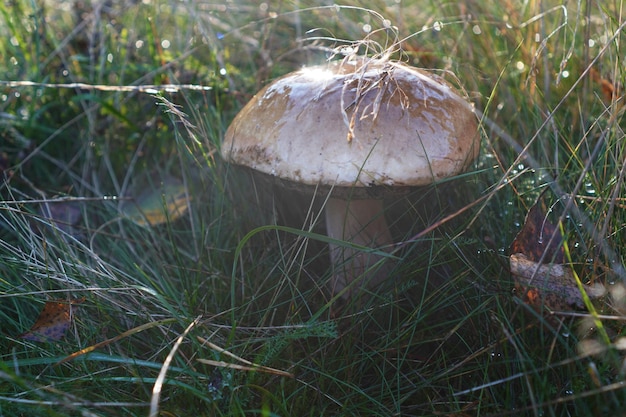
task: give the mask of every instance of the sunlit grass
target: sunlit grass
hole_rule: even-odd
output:
[[[623,104],[623,6],[619,3],[474,2],[356,1],[344,7],[302,0],[275,4],[238,1],[217,5],[192,2],[38,4],[19,1],[0,5],[0,48],[2,81],[86,85],[63,87],[0,85],[0,166],[3,176],[0,209],[0,415],[150,415],[157,400],[162,415],[511,415],[617,415],[624,405],[622,324],[626,209]],[[468,173],[440,190],[422,190],[386,204],[395,241],[404,242],[392,281],[368,292],[367,297],[343,305],[326,290],[330,275],[327,244],[321,218],[324,196],[289,196],[220,161],[218,149],[223,134],[235,114],[262,85],[287,72],[357,47],[361,53],[382,54],[437,71],[464,90],[481,116],[484,139],[480,158]],[[556,218],[562,216],[572,263],[583,279],[605,282],[611,293],[596,306],[605,334],[585,311],[562,315],[563,327],[555,331],[511,293],[507,250],[536,197],[545,189]],[[188,189],[188,209],[183,217],[148,227],[124,217],[123,204],[174,176]],[[65,339],[48,343],[28,342],[18,337],[32,325],[46,299],[85,298]],[[69,226],[41,214],[42,202],[69,208],[68,201],[80,208],[81,220]],[[171,91],[113,91],[97,87],[162,85],[166,84],[205,86]],[[294,378],[263,372],[209,365],[197,359],[267,367],[293,374]],[[421,231],[439,222],[440,226],[414,240]]]

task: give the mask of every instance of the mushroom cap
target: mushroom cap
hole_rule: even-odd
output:
[[[476,116],[470,104],[441,78],[403,64],[372,59],[360,59],[304,68],[280,78],[264,88],[240,111],[227,130],[221,149],[222,155],[226,161],[268,174],[280,180],[309,186],[341,188],[375,188],[423,186],[463,172],[478,154],[480,138]]]

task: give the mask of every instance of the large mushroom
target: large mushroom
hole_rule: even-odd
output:
[[[279,183],[293,189],[331,192],[325,206],[327,235],[337,240],[350,242],[356,245],[330,245],[331,262],[334,268],[333,292],[337,293],[350,286],[343,294],[347,298],[362,285],[378,283],[387,277],[389,269],[374,251],[361,250],[358,246],[387,250],[394,245],[383,211],[383,196],[388,192],[427,185],[463,172],[478,155],[480,138],[476,116],[470,104],[441,78],[401,63],[372,59],[360,58],[304,68],[280,78],[264,88],[240,111],[227,130],[221,149],[225,161],[248,167],[273,178]],[[357,285],[350,284],[360,276],[363,280]]]

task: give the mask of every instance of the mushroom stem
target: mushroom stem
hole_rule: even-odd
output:
[[[372,248],[379,248],[391,245],[393,241],[383,211],[383,201],[378,199],[366,200],[345,200],[331,197],[326,203],[325,212],[327,232],[329,237]],[[381,256],[350,248],[329,244],[331,258],[334,274],[332,289],[335,294],[342,290],[356,279],[363,276],[361,285],[346,292],[344,298],[349,299],[353,293],[357,293],[358,287],[372,286],[379,283],[387,278],[389,267],[384,266],[368,271],[372,266],[382,258]]]

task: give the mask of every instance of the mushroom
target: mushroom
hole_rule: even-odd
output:
[[[264,88],[240,111],[227,130],[221,148],[222,157],[230,163],[245,166],[274,178],[279,184],[305,191],[324,190],[330,193],[324,209],[328,236],[336,240],[350,242],[354,245],[330,245],[331,260],[334,269],[332,291],[336,294],[348,287],[342,294],[347,298],[362,285],[376,284],[386,279],[389,273],[389,262],[380,262],[382,255],[373,250],[364,250],[358,246],[389,251],[393,242],[383,211],[383,196],[389,192],[405,191],[411,187],[425,186],[463,172],[478,155],[480,138],[476,116],[471,105],[441,78],[401,63],[376,59],[360,58],[304,68],[280,78]],[[364,280],[358,285],[350,285],[360,276]]]

